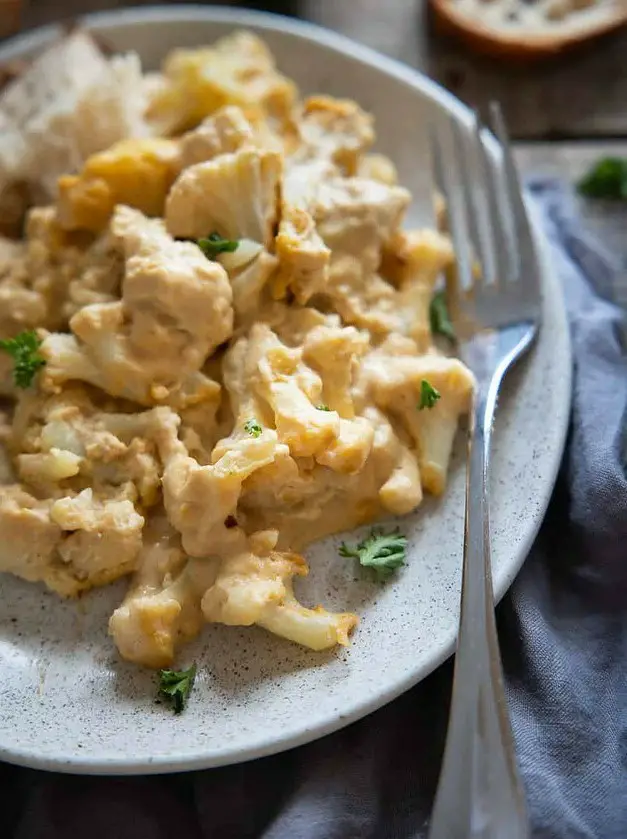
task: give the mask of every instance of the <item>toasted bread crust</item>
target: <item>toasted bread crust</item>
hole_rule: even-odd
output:
[[[621,9],[617,7],[615,14],[576,32],[568,31],[563,34],[549,33],[545,35],[529,34],[521,30],[516,32],[485,25],[478,21],[469,17],[467,13],[460,12],[450,0],[429,0],[437,30],[457,36],[477,52],[499,58],[509,58],[520,61],[546,59],[575,48],[627,24],[627,8]]]

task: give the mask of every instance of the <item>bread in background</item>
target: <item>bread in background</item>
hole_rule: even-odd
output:
[[[437,24],[440,29],[455,34],[476,51],[500,57],[528,60],[556,55],[627,24],[627,0],[430,0]]]

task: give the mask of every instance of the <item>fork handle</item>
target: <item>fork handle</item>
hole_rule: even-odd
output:
[[[463,572],[460,621],[448,731],[438,789],[432,815],[429,839],[529,839],[529,829],[524,797],[516,763],[513,739],[507,709],[496,629],[491,571],[488,484],[491,431],[500,376],[495,376],[488,388],[477,387],[468,434],[468,454]]]

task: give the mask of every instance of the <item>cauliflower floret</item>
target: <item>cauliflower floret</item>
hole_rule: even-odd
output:
[[[302,361],[302,349],[290,348],[281,343],[267,325],[257,324],[250,330],[248,341],[248,351],[256,367],[255,377],[251,383],[258,394],[268,403],[274,414],[274,423],[280,441],[288,445],[291,453],[298,456],[308,456],[322,453],[332,441],[337,438],[339,431],[339,418],[335,412],[320,410],[319,406],[322,402],[322,379]],[[229,385],[225,374],[225,383],[228,389]]]
[[[13,337],[22,330],[37,327],[58,328],[64,323],[63,308],[70,282],[81,270],[84,257],[83,250],[71,243],[55,222],[53,209],[49,208],[37,208],[30,211],[26,227],[26,242],[12,243],[11,248],[3,247],[4,258],[0,258],[0,334],[4,337]]]
[[[393,291],[375,273],[379,266],[383,244],[397,232],[410,196],[405,190],[362,178],[338,178],[337,170],[328,162],[315,161],[311,163],[292,165],[286,171],[282,203],[282,215],[275,247],[282,266],[273,282],[273,294],[280,300],[290,287],[299,303],[304,303],[317,292],[328,298],[346,321],[378,331],[390,331],[393,327]],[[384,309],[375,304],[379,299]]]
[[[280,153],[253,148],[244,148],[232,154],[225,154],[207,162],[197,164],[184,170],[173,185],[166,202],[165,215],[167,229],[174,237],[197,239],[215,232],[229,239],[247,238],[263,244],[267,249],[272,244],[277,214],[277,204],[282,162]]]
[[[144,520],[135,510],[132,502],[125,498],[94,499],[90,489],[73,498],[39,501],[18,486],[0,487],[0,570],[10,572],[32,582],[43,581],[48,588],[64,596],[74,596],[91,587],[104,585],[128,573],[133,569],[141,543],[141,531]]]
[[[0,486],[0,570],[12,573],[30,582],[45,581],[50,588],[57,590],[68,583],[61,570],[61,579],[55,582],[53,572],[57,548],[62,538],[62,532],[59,526],[51,520],[49,512],[51,502],[38,500],[18,486]]]
[[[124,274],[124,260],[112,236],[107,231],[93,242],[84,253],[79,270],[69,282],[67,289],[67,297],[61,312],[63,320],[69,320],[80,309],[91,304],[112,302],[118,299]]]
[[[222,561],[215,581],[202,598],[201,607],[205,620],[230,625],[258,625],[276,634],[314,650],[322,650],[348,643],[348,635],[357,624],[358,616],[348,613],[336,614],[325,611],[321,606],[311,610],[303,606],[295,599],[291,579],[296,575],[302,576],[308,573],[306,562],[298,554],[272,551],[259,551],[261,538],[267,541],[264,534],[257,534],[250,540],[259,552],[254,552],[251,548],[235,553]]]
[[[305,337],[303,349],[305,361],[320,374],[323,382],[323,404],[339,414],[342,418],[352,419],[355,415],[351,389],[358,360],[370,349],[367,335],[352,327],[343,328],[326,324],[314,327]]]
[[[212,452],[212,464],[202,466],[188,454],[184,444],[178,438],[179,419],[175,413],[160,408],[161,423],[156,435],[157,444],[165,467],[162,480],[165,509],[171,522],[181,534],[184,550],[192,556],[203,556],[216,550],[216,545],[221,545],[223,550],[239,537],[239,528],[228,526],[227,519],[235,514],[243,482],[250,474],[268,464],[286,450],[278,442],[276,432],[267,429],[253,437],[243,429],[235,431],[228,441],[221,441]]]
[[[68,379],[80,379],[96,385],[114,396],[122,396],[147,405],[168,401],[171,392],[184,390],[186,378],[198,376],[198,372],[211,352],[231,335],[233,316],[231,305],[232,294],[226,273],[217,263],[207,260],[194,243],[174,241],[166,232],[161,220],[149,220],[136,210],[122,206],[117,209],[111,224],[111,231],[124,255],[125,267],[121,302],[86,306],[73,316],[70,323],[73,335],[49,335],[42,344],[41,352],[47,362],[43,379],[44,387],[54,387]]]
[[[316,192],[313,213],[319,231],[325,242],[332,250],[362,258],[373,272],[378,267],[381,247],[398,229],[410,199],[409,193],[401,187],[390,187],[376,181],[356,177],[352,178],[338,178],[322,182]]]
[[[433,354],[418,356],[388,354],[384,344],[380,349],[370,354],[364,361],[362,375],[377,405],[400,419],[415,444],[422,482],[425,489],[436,495],[442,494],[445,488],[447,470],[455,434],[460,416],[467,413],[470,407],[474,386],[474,377],[461,361]],[[441,394],[433,407],[420,409],[422,382],[427,382]]]
[[[91,488],[87,488],[73,498],[67,497],[54,501],[50,508],[50,518],[65,532],[71,533],[57,546],[60,559],[70,567],[77,580],[86,582],[89,587],[104,585],[134,570],[142,541],[143,517],[137,513],[132,502],[126,498],[96,498]]]
[[[451,239],[434,231],[422,230],[403,232],[398,229],[409,197],[405,190],[358,178],[331,180],[321,184],[312,203],[312,213],[318,232],[332,253],[327,281],[322,293],[322,300],[328,299],[346,322],[369,330],[378,335],[396,333],[412,337],[422,350],[426,350],[430,344],[429,306],[434,285],[441,272],[453,263]]]
[[[218,560],[188,560],[180,546],[180,540],[163,515],[154,519],[147,525],[143,547],[137,560],[137,570],[122,604],[115,610],[109,621],[109,632],[123,658],[150,667],[161,668],[172,664],[177,645],[188,641],[197,635],[204,622],[200,606],[202,594],[215,580],[218,568]]]
[[[359,177],[377,181],[388,186],[395,186],[398,182],[398,177],[396,169],[393,162],[386,155],[375,153],[363,155],[359,160],[356,175]]]
[[[69,230],[81,229],[99,233],[106,227],[116,205],[123,204],[137,208],[150,217],[162,215],[166,196],[179,171],[179,147],[176,141],[160,138],[124,139],[105,150],[89,157],[78,175],[65,175],[59,179],[57,206],[58,219],[62,227]]]
[[[444,271],[454,264],[453,246],[449,237],[436,231],[423,229],[405,232],[401,231],[387,244],[384,250],[381,273],[399,289],[395,297],[395,308],[400,322],[396,331],[412,337],[416,342],[420,350],[426,352],[431,344],[430,307],[435,284]]]
[[[371,146],[374,140],[373,119],[354,102],[350,100],[335,99],[329,96],[313,96],[305,99],[301,111],[296,117],[297,127],[302,144],[296,152],[296,157],[303,159],[311,158],[328,160],[340,167],[345,174],[351,176],[356,174],[360,158],[364,151]]]
[[[218,110],[211,116],[205,119],[198,127],[187,133],[181,138],[180,147],[180,168],[184,169],[195,164],[207,161],[223,154],[236,152],[245,146],[251,146],[255,144],[255,137],[253,129],[240,108],[233,106],[226,106]]]
[[[243,31],[218,40],[212,47],[193,50],[176,50],[170,53],[164,65],[165,82],[152,96],[147,118],[160,133],[176,133],[196,126],[207,116],[226,104],[240,106],[247,115],[265,116],[279,120],[285,120],[292,110],[296,97],[296,89],[293,83],[277,71],[273,57],[263,42],[254,34]]]
[[[114,410],[103,410],[96,406],[87,390],[80,386],[72,386],[53,396],[30,392],[21,392],[14,416],[10,445],[16,453],[16,467],[21,480],[50,497],[57,497],[69,491],[81,491],[87,484],[100,493],[110,494],[121,486],[132,484],[144,507],[155,504],[159,496],[161,471],[151,434],[153,415],[151,411],[129,414],[115,413],[115,406],[103,406]]]
[[[360,470],[368,457],[373,439],[372,427],[364,420],[355,417],[350,395],[342,390],[349,389],[352,381],[352,366],[357,354],[365,349],[356,330],[319,326],[312,330],[305,344],[305,353],[309,351],[312,367],[303,362],[303,347],[291,348],[284,345],[267,325],[255,324],[247,337],[238,341],[226,355],[224,363],[224,384],[230,396],[233,413],[241,424],[249,417],[255,417],[265,425],[274,424],[280,441],[289,447],[289,454],[294,458],[314,457],[317,462],[335,471],[353,474]],[[298,475],[298,468],[276,458],[271,468],[262,470],[265,476],[276,482],[282,474],[288,482]],[[326,393],[347,418],[338,417],[338,412],[323,401]],[[222,450],[222,442],[217,448]]]
[[[260,314],[262,294],[267,285],[277,268],[278,260],[262,249],[254,259],[240,270],[229,271],[229,277],[232,287],[236,329],[247,327]],[[220,263],[224,265],[224,260]]]
[[[324,161],[314,161],[288,166],[284,175],[281,198],[281,216],[275,245],[280,264],[280,270],[273,282],[273,294],[276,299],[284,299],[288,289],[292,291],[298,303],[303,304],[314,294],[324,289],[328,279],[328,268],[331,252],[318,233],[313,216],[313,206],[319,185],[323,180],[337,176],[337,168]]]
[[[117,297],[122,277],[123,261],[107,234],[93,241],[91,236],[68,233],[59,227],[53,207],[33,208],[28,215],[25,242],[12,243],[10,251],[0,245],[0,334],[4,337],[11,337],[25,329],[39,327],[54,330],[64,328],[68,319],[78,308],[89,303],[110,301]]]
[[[116,609],[110,620],[109,630],[123,658],[152,667],[165,667],[172,663],[178,645],[197,635],[204,621],[246,626],[257,624],[276,634],[316,650],[321,650],[348,643],[348,636],[359,620],[355,615],[330,613],[319,607],[311,609],[302,606],[294,597],[291,581],[292,576],[307,574],[306,562],[299,555],[275,552],[276,532],[268,531],[254,534],[248,538],[238,532],[232,544],[232,551],[221,559],[215,557],[187,558],[180,548],[178,541],[169,529],[158,524],[149,527],[137,572],[122,605]]]

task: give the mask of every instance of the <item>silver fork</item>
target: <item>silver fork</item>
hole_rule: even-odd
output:
[[[486,146],[486,133],[475,114],[470,135],[452,118],[432,132],[434,178],[446,201],[448,222],[456,250],[458,287],[451,298],[460,356],[476,376],[477,386],[469,425],[465,525],[461,608],[449,723],[440,778],[430,825],[429,839],[528,839],[529,829],[523,790],[519,775],[505,696],[495,620],[490,553],[489,502],[489,466],[491,433],[498,394],[504,375],[533,342],[539,328],[541,299],[537,263],[531,231],[500,107],[491,104],[491,125],[502,146],[502,166],[496,165]],[[450,153],[444,158],[445,139],[450,140]],[[473,270],[476,257],[482,270]]]

